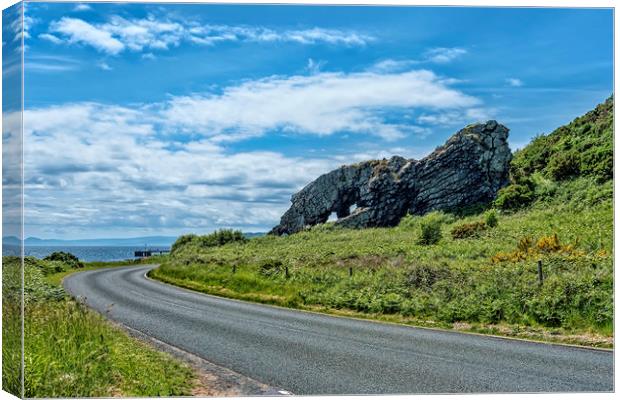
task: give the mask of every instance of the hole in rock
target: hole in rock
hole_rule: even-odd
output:
[[[337,214],[336,212],[332,212],[328,218],[327,222],[333,222],[338,220]]]

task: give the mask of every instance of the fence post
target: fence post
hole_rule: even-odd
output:
[[[543,273],[542,264],[542,260],[538,260],[537,264],[538,276],[538,281],[539,285],[542,285],[543,283]]]
[[[353,275],[353,267],[349,267],[349,276],[352,277]]]
[[[232,273],[235,274],[236,272],[236,266],[237,265],[233,264],[232,269]]]
[[[288,266],[285,266],[285,277],[288,278],[289,278],[289,271]]]

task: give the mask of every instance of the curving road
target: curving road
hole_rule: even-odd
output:
[[[492,392],[613,391],[613,352],[551,345],[341,318],[231,300],[200,294],[157,282],[145,277],[145,273],[155,265],[94,270],[74,274],[64,279],[64,286],[73,296],[86,298],[87,304],[118,322],[256,380],[300,394],[358,394]]]

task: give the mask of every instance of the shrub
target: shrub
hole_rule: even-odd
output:
[[[498,193],[497,197],[494,202],[494,206],[502,210],[516,210],[530,204],[535,199],[534,192],[527,186],[519,184],[512,184],[501,189]]]
[[[171,247],[171,253],[173,254],[190,243],[196,243],[201,247],[213,247],[222,246],[229,243],[236,242],[245,242],[248,240],[241,231],[229,229],[221,229],[207,235],[199,236],[193,234],[189,234],[180,236]]]
[[[179,236],[172,246],[171,247],[171,253],[174,253],[189,243],[190,243],[195,240],[198,236],[194,234],[187,234],[185,235]]]
[[[414,265],[405,273],[405,281],[407,286],[416,289],[421,289],[430,291],[435,283],[440,280],[448,278],[450,275],[450,270],[445,266],[436,266],[424,264]]]
[[[557,181],[560,181],[572,178],[578,176],[580,172],[580,156],[574,149],[572,151],[557,153],[551,158],[547,167],[548,175]]]
[[[417,243],[423,245],[432,245],[438,243],[442,236],[441,228],[444,220],[443,218],[444,214],[442,213],[431,213],[421,218],[419,227],[420,227],[419,235]]]
[[[78,268],[83,268],[84,264],[74,255],[70,253],[66,252],[58,251],[60,252],[54,252],[44,258],[44,260],[49,261],[55,261],[63,263],[73,269]]]
[[[498,222],[497,212],[494,210],[490,210],[486,212],[484,216],[485,220],[484,222],[487,226],[492,228],[497,226]]]
[[[260,274],[267,277],[271,277],[279,274],[284,271],[284,266],[282,262],[278,260],[266,260],[260,265],[259,270]]]
[[[576,258],[582,257],[586,254],[582,251],[576,249],[577,243],[571,244],[562,244],[555,232],[553,235],[541,237],[538,241],[534,242],[532,238],[528,236],[521,238],[517,246],[517,250],[510,252],[500,252],[493,256],[491,260],[495,263],[506,262],[516,262],[523,261],[533,257],[539,257],[543,255],[557,254],[569,257]]]
[[[485,222],[475,222],[471,223],[466,223],[455,226],[451,231],[451,236],[452,234],[453,239],[459,239],[468,238],[476,236],[481,232],[487,229],[487,226]]]
[[[240,230],[224,229],[220,229],[210,234],[203,236],[199,238],[200,245],[203,247],[212,247],[221,246],[229,243],[236,242],[243,242],[247,241],[247,239]]]

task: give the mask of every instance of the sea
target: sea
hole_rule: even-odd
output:
[[[25,256],[33,256],[37,258],[42,258],[54,252],[59,251],[69,252],[79,258],[80,260],[88,262],[93,261],[118,261],[130,259],[134,259],[134,251],[139,250],[145,250],[145,247],[127,246],[26,246],[24,250]],[[13,255],[19,255],[19,246],[11,245],[3,245],[2,256]],[[164,246],[159,246],[148,248],[146,249],[166,250],[171,248]]]

